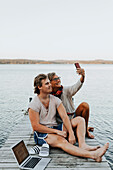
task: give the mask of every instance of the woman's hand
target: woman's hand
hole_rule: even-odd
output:
[[[81,68],[77,68],[77,71],[76,72],[80,75],[81,75],[80,81],[82,82],[80,83],[83,83],[85,78],[85,70]]]
[[[77,73],[80,75],[85,76],[85,70],[81,68],[77,68]]]
[[[74,133],[71,134],[70,133],[68,139],[69,143],[74,144],[76,143],[76,139]]]

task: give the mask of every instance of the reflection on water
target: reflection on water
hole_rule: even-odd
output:
[[[35,76],[40,73],[46,73],[54,71],[61,77],[62,83],[64,85],[71,85],[77,81],[79,77],[76,72],[74,65],[70,65],[66,64],[62,65],[55,64],[47,65],[38,65],[0,65],[0,123],[0,147],[2,145],[9,135],[12,130],[23,114],[22,110],[26,111],[28,103],[28,98],[34,96],[33,91],[33,81]],[[80,65],[85,69],[86,75],[85,82],[83,86],[79,92],[74,96],[74,100],[76,107],[82,102],[84,101],[90,104],[90,121],[89,125],[94,126],[95,129],[94,134],[99,143],[103,144],[109,141],[110,145],[109,149],[106,154],[106,158],[113,164],[113,125],[112,127],[113,121],[113,75],[112,77],[113,69],[113,65]]]

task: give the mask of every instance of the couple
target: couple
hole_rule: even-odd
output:
[[[99,148],[99,146],[90,146],[85,143],[86,126],[85,119],[79,116],[75,117],[73,115],[73,118],[69,120],[69,118],[63,105],[61,100],[53,95],[49,94],[52,92],[52,86],[49,79],[48,79],[47,75],[43,74],[39,74],[36,78],[35,76],[34,85],[34,91],[37,95],[34,99],[29,105],[29,116],[34,133],[34,137],[36,144],[43,145],[44,143],[48,143],[51,147],[55,147],[60,148],[66,152],[72,155],[77,156],[94,159],[95,161],[100,162],[101,162],[103,156],[107,150],[109,146],[107,142],[103,147]],[[63,123],[58,124],[56,120],[56,108],[58,112],[63,122]],[[73,146],[76,142],[75,133],[74,135],[75,129],[76,127],[76,136],[78,140],[79,146],[79,147]],[[56,80],[59,80],[58,76],[57,79],[53,78]],[[60,90],[58,93],[60,94]],[[76,89],[77,90],[80,88]]]

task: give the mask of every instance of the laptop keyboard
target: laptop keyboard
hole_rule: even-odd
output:
[[[42,158],[31,158],[31,160],[25,165],[23,166],[25,167],[34,168],[41,159]]]

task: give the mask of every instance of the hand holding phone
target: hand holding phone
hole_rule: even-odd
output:
[[[82,75],[82,74],[84,70],[80,67],[79,63],[74,63],[78,74],[81,75]]]
[[[84,69],[81,68],[79,64],[80,63],[74,63],[75,66],[77,70],[76,72],[80,75],[81,75],[80,81],[83,83],[84,81],[85,73]]]

